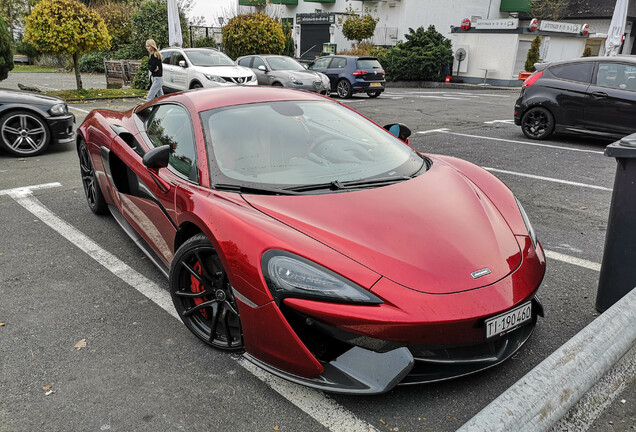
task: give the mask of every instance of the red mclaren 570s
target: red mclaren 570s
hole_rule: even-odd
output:
[[[418,153],[408,145],[409,129],[400,123],[381,127],[346,106],[317,94],[285,89],[233,87],[196,90],[162,97],[123,113],[103,110],[92,111],[79,128],[77,142],[82,180],[89,207],[96,214],[110,213],[167,278],[174,305],[187,328],[205,343],[222,350],[243,351],[246,358],[270,372],[291,381],[330,392],[362,394],[384,393],[397,385],[436,381],[465,375],[494,366],[514,354],[529,337],[543,308],[535,296],[545,272],[545,255],[524,210],[509,188],[488,172],[468,162],[451,157]]]

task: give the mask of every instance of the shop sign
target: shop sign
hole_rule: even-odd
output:
[[[477,20],[474,24],[474,29],[485,29],[489,30],[498,29],[514,29],[518,28],[519,20],[515,18],[509,19],[490,19],[482,20],[484,19]]]
[[[301,13],[296,15],[296,19],[298,24],[335,24],[335,15],[331,13]]]
[[[561,22],[547,21],[541,21],[539,29],[542,31],[547,31],[565,33],[570,33],[577,34],[581,32],[581,25],[572,23]]]

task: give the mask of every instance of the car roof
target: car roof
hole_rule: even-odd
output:
[[[172,96],[173,100],[192,106],[199,112],[221,107],[264,102],[268,102],[292,100],[296,101],[305,100],[325,101],[330,99],[315,93],[289,89],[266,86],[230,86],[226,87],[203,88],[179,93]]]
[[[214,48],[203,47],[199,48],[193,48],[173,47],[167,47],[162,49],[159,51],[180,50],[186,52],[205,51],[209,51],[220,52],[218,49]]]
[[[377,57],[365,55],[327,55],[319,57],[321,58],[336,57],[340,57],[354,59],[373,59],[377,60]]]
[[[619,55],[617,56],[604,56],[584,57],[565,60],[554,61],[550,62],[540,62],[535,64],[535,67],[539,70],[541,70],[551,66],[560,65],[570,64],[575,63],[585,63],[601,61],[604,62],[609,62],[632,63],[636,65],[636,56],[632,55]]]

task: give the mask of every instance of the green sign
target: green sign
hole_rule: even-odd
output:
[[[532,0],[501,0],[500,7],[500,12],[531,12],[531,8]]]

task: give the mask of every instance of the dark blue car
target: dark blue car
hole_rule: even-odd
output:
[[[378,97],[385,89],[385,71],[379,62],[375,57],[343,55],[322,56],[309,65],[308,69],[324,73],[329,77],[331,86],[331,91],[336,93],[341,98],[349,98],[356,93],[367,93],[370,98]]]

